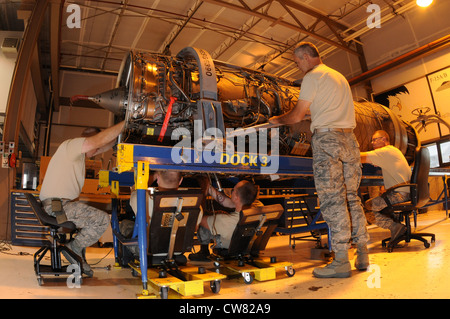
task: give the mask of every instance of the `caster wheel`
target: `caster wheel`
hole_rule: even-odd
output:
[[[292,266],[288,266],[290,267],[287,267],[286,272],[287,276],[289,277],[293,277],[295,274],[295,270]]]
[[[219,292],[221,288],[221,281],[219,280],[214,280],[216,281],[211,281],[210,284],[211,291],[216,294],[219,293]]]
[[[430,246],[430,243],[426,242],[428,243],[424,243],[424,247],[427,248],[431,247]]]
[[[133,269],[132,268],[131,273],[133,277],[138,277],[139,275],[137,271]]]
[[[251,284],[252,283],[254,279],[252,275],[250,273],[246,272],[247,273],[243,273],[242,275],[244,279],[244,283],[249,284]]]
[[[40,275],[37,279],[39,287],[40,286],[44,285],[43,284],[43,279]]]

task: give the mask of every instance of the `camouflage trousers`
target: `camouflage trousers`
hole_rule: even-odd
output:
[[[362,172],[361,168],[359,146],[354,133],[334,132],[320,132],[314,134],[312,138],[313,162],[313,166],[315,187],[320,201],[320,208],[322,215],[330,230],[331,236],[331,247],[333,251],[346,251],[350,248],[351,242],[362,245],[367,244],[369,237],[366,226],[367,223],[362,205],[358,193]]]
[[[369,222],[378,226],[385,229],[389,229],[397,223],[390,217],[379,212],[388,206],[382,196],[377,196],[366,201],[364,205],[366,209],[366,217]],[[402,192],[391,192],[387,196],[392,205],[393,204],[408,201],[410,198],[410,194]]]
[[[68,220],[74,223],[79,230],[73,242],[77,247],[81,247],[83,248],[88,247],[96,243],[106,230],[110,222],[109,216],[106,212],[88,205],[79,201],[71,201],[64,204],[63,208]],[[43,207],[48,214],[54,216],[51,210],[51,205],[47,205]]]

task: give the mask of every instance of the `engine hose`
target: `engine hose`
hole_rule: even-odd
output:
[[[268,114],[269,118],[270,117],[272,116],[272,112],[270,106],[263,100],[262,95],[262,90],[265,87],[261,86],[256,90],[257,97],[259,101],[258,109],[258,113],[260,113],[260,107],[259,109],[260,104],[262,104],[266,107]]]
[[[282,103],[281,98],[279,94],[276,90],[271,88],[268,88],[264,91],[269,92],[271,92],[275,95],[276,99],[275,99],[277,104],[278,110],[278,112],[281,112],[282,108]]]
[[[177,82],[174,80],[173,75],[174,71],[172,70],[170,70],[169,73],[169,78],[171,82],[178,90],[183,96],[187,102],[192,102],[185,92],[181,89]]]
[[[75,101],[84,100],[89,100],[89,96],[83,95],[73,95],[75,96],[71,96],[70,101],[71,106]]]

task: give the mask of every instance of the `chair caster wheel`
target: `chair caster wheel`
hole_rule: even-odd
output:
[[[219,293],[219,292],[221,288],[221,281],[219,280],[213,280],[215,281],[211,281],[210,284],[211,291],[216,294]]]
[[[295,270],[292,266],[288,266],[290,267],[287,267],[286,272],[287,276],[289,277],[293,277],[295,274]]]
[[[252,275],[250,274],[252,273],[246,272],[242,274],[242,275],[244,279],[244,283],[249,284],[251,284],[252,283],[254,279]]]

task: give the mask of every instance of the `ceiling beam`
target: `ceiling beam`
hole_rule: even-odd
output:
[[[345,30],[349,27],[345,25],[336,20],[332,19],[325,15],[319,12],[301,4],[290,0],[277,0],[279,3],[302,12],[308,15],[316,18],[323,21],[324,22],[328,25],[331,25],[337,28],[343,30]]]
[[[203,18],[197,18],[192,14],[188,13],[187,15],[177,13],[164,10],[156,9],[154,6],[150,7],[128,4],[125,10],[134,14],[129,17],[137,17],[141,16],[147,19],[151,18],[173,24],[177,26],[182,25],[185,27],[196,28],[200,30],[197,36],[192,42],[200,36],[201,32],[208,31],[216,32],[232,38],[237,34],[244,40],[247,39],[250,41],[263,44],[273,49],[273,44],[283,48],[286,46],[284,42],[275,40],[275,39],[266,37],[248,31],[247,29],[244,33],[242,29],[234,28],[231,26],[218,23],[214,21],[221,11],[226,8],[221,8],[212,19],[206,20]],[[108,11],[99,7],[95,9],[111,14],[120,15],[116,11],[122,9],[123,3],[116,8]],[[106,3],[111,4],[111,1],[97,0],[96,3]],[[79,4],[82,6],[89,8],[94,8],[86,4]],[[144,14],[136,9],[142,10],[143,9],[148,10]],[[269,0],[265,4],[271,3],[275,0]],[[159,52],[163,51],[165,47],[160,48]],[[265,6],[259,5],[259,9]],[[185,21],[189,22],[185,25],[183,25]],[[192,12],[193,8],[191,8],[189,12]],[[126,13],[122,16],[128,16]],[[89,17],[83,19],[89,19]]]
[[[130,48],[128,49],[131,50],[135,50],[135,49],[139,42],[142,36],[143,36],[149,22],[150,22],[151,18],[150,16],[153,9],[154,9],[159,5],[160,1],[161,0],[155,0],[152,5],[147,15],[143,17],[143,21],[141,24],[139,29],[134,38]]]
[[[119,26],[122,19],[122,17],[126,10],[128,4],[128,0],[126,0],[124,4],[122,0],[120,11],[120,12],[116,18],[114,25],[106,50],[106,55],[102,61],[101,70],[104,70],[106,62],[110,53],[111,48],[115,38]]]
[[[226,2],[222,0],[203,0],[206,2],[238,11],[251,15],[255,16],[281,26],[291,29],[300,33],[306,34],[320,41],[341,49],[351,53],[359,57],[359,53],[348,46],[334,41],[302,27],[279,19],[263,13],[252,10],[247,7],[237,5]],[[326,21],[330,24],[335,26],[339,26],[339,28],[347,28],[347,27],[333,20],[310,9],[306,9],[302,6],[300,6],[288,0],[277,0],[279,1],[283,1],[284,4],[298,10],[304,9],[304,13],[309,14],[314,14],[313,16],[317,18],[318,17],[325,22]]]
[[[227,40],[222,43],[211,55],[215,59],[219,59],[221,55],[225,53],[229,49],[230,49],[232,45],[236,43],[240,40],[262,20],[261,18],[251,17],[240,27],[240,32],[238,32]],[[273,1],[269,1],[263,5],[265,6],[259,6],[259,8],[264,8],[263,11],[265,14],[268,11]],[[237,54],[242,52],[247,45],[246,45],[237,52],[232,58]],[[247,5],[241,0],[242,4],[247,7]]]
[[[179,35],[183,29],[184,29],[191,19],[202,5],[204,1],[198,0],[196,2],[191,8],[188,13],[186,18],[185,19],[180,21],[172,30],[166,38],[166,39],[158,52],[159,52],[166,53],[164,54],[170,53],[170,47],[175,40]]]

